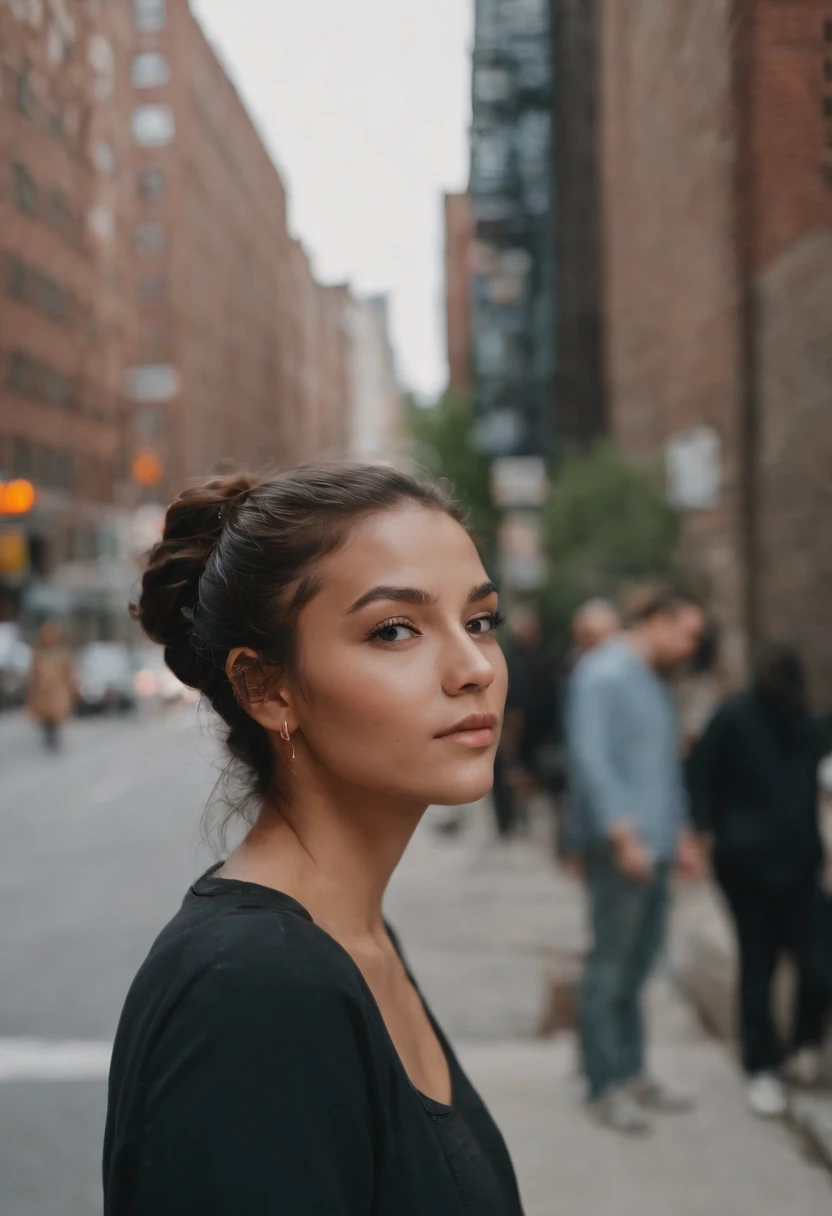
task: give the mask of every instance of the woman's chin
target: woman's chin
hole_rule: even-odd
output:
[[[456,806],[476,803],[489,794],[493,786],[493,767],[489,766],[487,770],[476,774],[469,773],[444,783],[433,791],[429,800],[432,805],[443,806]]]

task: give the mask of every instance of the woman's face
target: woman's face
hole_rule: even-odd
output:
[[[470,537],[458,523],[439,510],[411,506],[379,513],[357,524],[345,545],[321,564],[322,588],[302,610],[299,621],[299,680],[292,694],[293,723],[301,735],[305,762],[321,766],[335,779],[372,792],[414,803],[452,805],[476,800],[490,790],[507,686],[506,664],[494,632],[499,621],[497,597]]]

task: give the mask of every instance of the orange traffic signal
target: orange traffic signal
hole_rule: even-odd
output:
[[[4,483],[0,483],[0,514],[13,515],[21,515],[27,513],[35,504],[37,495],[33,484],[25,479],[17,479]]]
[[[164,471],[162,463],[158,456],[154,453],[149,451],[143,451],[136,454],[133,460],[131,469],[133,480],[138,484],[145,487],[153,487],[161,481]]]

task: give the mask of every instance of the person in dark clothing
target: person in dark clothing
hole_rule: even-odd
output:
[[[506,666],[494,632],[501,622],[497,596],[456,507],[438,489],[385,466],[309,466],[268,479],[227,476],[185,491],[167,512],[163,538],[151,554],[136,613],[180,680],[201,691],[224,723],[235,776],[247,781],[250,828],[236,849],[192,886],[179,911],[157,939],[128,993],[113,1049],[103,1161],[105,1216],[462,1216],[523,1216],[507,1146],[423,1000],[381,910],[386,885],[427,806],[475,803],[489,790],[506,692]]]
[[[534,785],[548,786],[553,775],[548,764],[549,749],[557,742],[558,718],[558,666],[544,644],[539,616],[531,607],[523,606],[516,610],[512,622],[512,638],[507,650],[508,686],[503,737],[495,762],[495,778],[492,796],[498,835],[503,840],[513,836],[525,820],[524,801]]]
[[[780,1074],[785,1055],[772,1011],[772,984],[777,962],[783,951],[792,955],[799,975],[791,1043],[793,1074],[809,1083],[821,1067],[819,1050],[829,1003],[828,985],[823,976],[821,928],[823,848],[819,825],[818,769],[824,751],[821,734],[807,707],[804,672],[798,654],[787,645],[772,643],[763,648],[751,689],[727,701],[715,715],[688,764],[693,816],[699,830],[712,838],[714,872],[734,921],[740,959],[740,1035],[744,1068],[749,1076],[748,1099],[756,1114],[775,1116],[785,1113],[786,1096]]]

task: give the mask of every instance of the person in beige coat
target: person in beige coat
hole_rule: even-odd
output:
[[[72,713],[76,697],[75,671],[71,652],[63,643],[61,626],[56,622],[48,621],[42,625],[33,650],[28,695],[28,710],[30,715],[42,728],[45,747],[49,750],[59,750],[61,726]]]

